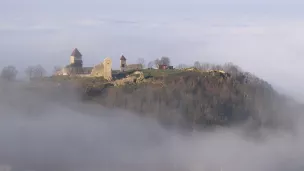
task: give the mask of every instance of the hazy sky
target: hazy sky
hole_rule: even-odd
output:
[[[122,53],[127,57],[129,63],[134,63],[140,57],[144,57],[148,61],[163,56],[171,57],[173,64],[185,63],[190,64],[197,60],[204,62],[232,62],[270,81],[285,80],[285,84],[299,87],[297,81],[304,78],[302,68],[304,61],[303,55],[304,35],[304,2],[297,0],[216,0],[124,0],[14,0],[0,0],[0,50],[1,56],[0,61],[1,65],[12,64],[22,67],[29,64],[39,63],[50,69],[55,65],[65,65],[73,48],[77,47],[83,55],[85,65],[89,66],[98,63],[108,56],[113,58],[114,67],[118,67],[119,58]]]

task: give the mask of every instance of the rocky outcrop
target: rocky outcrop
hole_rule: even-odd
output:
[[[126,78],[121,78],[123,79],[116,80],[112,82],[115,86],[123,86],[127,84],[131,84],[143,82],[144,80],[144,76],[143,72],[137,71],[135,71],[135,72],[129,75],[128,74]]]

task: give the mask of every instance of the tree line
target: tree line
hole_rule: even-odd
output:
[[[240,71],[241,69],[237,66],[234,64],[230,62],[223,65],[215,64],[211,64],[206,62],[202,62],[196,61],[191,65],[187,64],[179,64],[174,67],[177,69],[182,69],[194,67],[200,70],[223,70],[227,72],[234,73],[236,73]],[[160,58],[158,58],[147,63],[147,66],[144,58],[138,58],[137,63],[142,65],[143,68],[157,68],[161,65],[165,65],[170,66],[171,64],[171,59],[168,57],[164,56]]]
[[[28,66],[24,71],[25,75],[30,79],[41,78],[45,76],[46,76],[47,72],[46,71],[41,65],[34,65],[32,66]],[[1,76],[0,74],[1,79],[11,81],[15,80],[19,72],[16,67],[12,65],[4,66],[1,72]]]
[[[142,65],[142,68],[147,68],[145,67],[152,68],[154,67],[157,68],[161,65],[165,65],[169,66],[171,63],[171,61],[169,57],[164,56],[160,58],[158,58],[147,63],[146,64],[146,60],[143,58],[138,58],[137,63]]]

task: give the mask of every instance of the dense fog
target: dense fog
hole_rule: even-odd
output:
[[[5,85],[1,84],[0,101],[1,112],[0,119],[0,164],[11,166],[12,170],[71,171],[85,170],[90,171],[100,170],[107,171],[171,171],[244,171],[299,171],[304,169],[304,148],[302,148],[304,138],[302,118],[295,114],[285,113],[294,119],[294,124],[293,130],[281,131],[264,128],[257,130],[251,130],[249,135],[246,125],[229,128],[219,128],[202,132],[194,132],[185,135],[173,130],[167,130],[160,126],[155,120],[138,116],[118,109],[107,109],[95,104],[86,104],[71,99],[69,105],[63,104],[61,100],[57,101],[25,89],[25,85]]]

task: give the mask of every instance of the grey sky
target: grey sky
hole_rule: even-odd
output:
[[[129,63],[136,62],[137,58],[144,57],[148,61],[163,56],[170,56],[174,64],[185,63],[189,64],[195,61],[224,63],[230,61],[270,81],[283,81],[284,86],[291,86],[299,88],[297,80],[304,80],[302,65],[304,61],[303,55],[304,33],[304,2],[297,0],[229,0],[169,0],[155,0],[151,1],[137,0],[114,0],[108,1],[97,0],[0,0],[0,51],[2,55],[0,59],[1,65],[14,64],[22,69],[28,64],[39,63],[50,69],[55,65],[65,65],[73,48],[77,46],[83,55],[85,65],[92,65],[102,61],[104,57],[109,56],[113,58],[114,67],[118,67],[119,57],[123,52]],[[286,82],[282,80],[281,74],[286,75]]]

